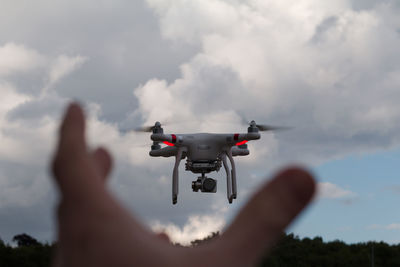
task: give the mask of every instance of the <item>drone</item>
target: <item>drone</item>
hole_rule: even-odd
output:
[[[259,131],[270,131],[283,129],[288,127],[277,127],[266,125],[258,125],[254,120],[249,123],[246,133],[226,133],[228,134],[212,133],[176,134],[165,134],[160,122],[157,121],[153,126],[148,126],[135,129],[135,131],[152,133],[150,137],[153,142],[149,155],[152,157],[175,157],[175,162],[172,175],[172,205],[177,203],[179,187],[179,167],[181,160],[186,159],[185,170],[197,174],[202,174],[196,180],[192,182],[192,188],[193,192],[216,193],[217,189],[217,181],[205,175],[214,171],[218,172],[223,164],[226,173],[227,189],[227,198],[230,205],[237,196],[236,167],[233,157],[238,156],[247,156],[250,152],[247,145],[248,141],[261,139]],[[161,147],[160,143],[166,144],[166,147]],[[230,169],[228,165],[228,159],[230,163]]]

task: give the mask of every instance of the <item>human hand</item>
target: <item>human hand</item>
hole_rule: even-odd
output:
[[[105,185],[105,181],[111,169],[112,163],[111,157],[105,149],[99,148],[91,152],[87,148],[84,136],[85,120],[81,108],[76,104],[70,104],[61,126],[59,143],[53,162],[53,171],[61,196],[58,212],[58,243],[53,265],[58,267],[65,266],[178,266],[253,266],[276,242],[285,228],[311,200],[315,190],[315,182],[309,173],[299,168],[289,168],[279,173],[253,196],[220,238],[194,248],[186,248],[174,246],[163,240],[143,226],[112,196]]]

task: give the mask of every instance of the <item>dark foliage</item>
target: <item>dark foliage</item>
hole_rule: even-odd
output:
[[[0,240],[0,267],[43,267],[50,266],[52,251],[55,245],[43,244],[32,237],[26,234],[22,234],[14,236],[13,241],[17,243],[18,247],[13,247],[9,245],[5,244]]]
[[[191,241],[191,246],[194,247],[206,242],[211,241],[211,240],[219,237],[219,232],[217,231],[218,232],[213,232],[208,236],[202,239],[201,240],[197,239],[193,241]]]
[[[280,267],[292,266],[301,267],[348,267],[368,266],[383,267],[400,266],[400,245],[391,245],[381,242],[373,242],[353,244],[349,245],[339,240],[325,243],[321,237],[316,237],[313,239],[307,238],[301,239],[293,234],[283,235],[282,240],[275,246],[271,253],[262,260],[259,266]]]
[[[37,246],[41,244],[34,238],[24,233],[23,234],[15,235],[12,240],[13,242],[17,242],[17,243],[19,247],[26,246]]]
[[[308,238],[301,239],[293,234],[284,234],[281,241],[273,248],[272,252],[261,261],[259,266],[280,267],[348,267],[369,266],[384,267],[400,266],[400,245],[391,245],[381,242],[373,242],[353,244],[349,245],[341,241],[324,242],[321,237],[316,237],[312,239]],[[18,247],[13,247],[4,243],[0,238],[0,267],[43,267],[50,266],[51,256],[55,245],[43,244],[26,234],[22,234],[14,237],[13,241],[18,243]],[[191,242],[191,247],[195,247],[203,243],[219,237],[219,232],[215,232],[201,240],[195,240]],[[374,265],[371,264],[373,259]]]

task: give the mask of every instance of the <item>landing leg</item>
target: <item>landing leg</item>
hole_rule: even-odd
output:
[[[172,203],[175,205],[177,202],[178,190],[179,190],[178,186],[179,178],[179,165],[182,158],[182,150],[183,149],[179,148],[175,159],[175,163],[173,171],[172,190]]]
[[[237,191],[236,174],[236,170],[235,165],[232,154],[231,150],[229,150],[228,155],[228,157],[230,161],[231,165],[232,185],[232,191],[233,199],[236,199],[237,195]]]
[[[224,168],[226,172],[227,177],[227,198],[230,204],[232,203],[233,196],[232,195],[232,185],[231,176],[231,172],[230,172],[227,164],[226,155],[223,155],[222,158]]]

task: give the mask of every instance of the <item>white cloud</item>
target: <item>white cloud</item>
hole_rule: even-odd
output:
[[[33,69],[44,64],[45,60],[38,52],[32,49],[28,48],[23,45],[10,42],[0,46],[0,77],[3,76],[19,72],[25,72]]]
[[[47,172],[50,158],[54,149],[60,117],[69,99],[58,92],[58,83],[62,78],[72,74],[83,62],[84,57],[78,56],[64,57],[66,56],[55,57],[47,56],[48,62],[59,62],[47,68],[38,68],[30,71],[39,73],[43,81],[47,78],[49,73],[55,73],[40,94],[33,95],[23,92],[12,79],[1,80],[0,117],[0,169],[5,171],[0,173],[0,218],[11,218],[7,220],[1,219],[0,229],[9,229],[5,231],[11,235],[31,227],[22,225],[23,230],[17,230],[11,222],[17,212],[23,210],[26,216],[31,216],[24,210],[33,209],[48,210],[50,217],[50,210],[53,203],[49,176]],[[83,103],[87,116],[87,134],[90,147],[105,145],[111,152],[116,161],[111,184],[111,188],[121,200],[125,204],[136,211],[145,221],[157,218],[166,221],[173,213],[178,214],[176,222],[179,226],[188,218],[178,213],[187,214],[194,209],[201,214],[211,206],[211,199],[204,199],[196,204],[187,196],[188,190],[180,194],[180,202],[184,201],[189,205],[181,207],[180,211],[173,210],[170,200],[170,190],[165,189],[170,182],[171,165],[163,159],[154,164],[154,160],[148,156],[149,147],[138,146],[149,142],[149,135],[132,132],[121,135],[117,123],[101,120],[102,108],[99,104],[92,102]],[[49,224],[43,224],[47,229],[43,238],[49,239]],[[152,177],[164,177],[160,184]],[[35,229],[40,229],[39,225],[35,224]],[[181,175],[183,181],[187,176]],[[143,200],[147,204],[142,206]]]
[[[69,99],[58,96],[54,90],[48,91],[49,87],[63,77],[69,74],[76,69],[84,62],[84,58],[79,56],[73,57],[69,57],[62,55],[53,60],[55,62],[50,68],[50,80],[47,86],[43,88],[39,96],[34,96],[23,92],[11,82],[13,80],[6,78],[0,81],[1,96],[0,101],[0,140],[1,144],[0,151],[0,155],[3,160],[9,160],[15,162],[21,162],[39,164],[43,164],[49,157],[38,157],[38,155],[49,154],[55,143],[55,137],[54,133],[58,123],[59,116],[55,116],[49,112],[48,108],[56,104],[59,113]],[[28,73],[37,71],[41,73],[43,78],[46,76],[46,69],[41,65],[37,64],[34,59],[41,58],[37,61],[51,61],[51,58],[41,55],[33,49],[17,44],[5,45],[7,49],[3,49],[4,58],[16,58],[15,65],[6,66],[4,63],[4,72],[10,73],[16,70],[18,64],[24,65],[23,70]],[[21,110],[25,113],[24,108],[32,106],[45,110],[31,121],[23,119],[22,120],[13,118],[12,113]],[[29,118],[31,114],[24,114],[25,118]]]
[[[38,105],[47,108],[49,103],[57,105],[58,113],[63,109],[68,99],[58,96],[54,90],[45,94],[33,95],[26,93],[15,85],[11,78],[6,77],[0,80],[0,162],[1,166],[0,173],[0,209],[21,208],[34,207],[44,199],[49,197],[50,185],[47,175],[48,162],[55,145],[56,130],[58,126],[59,115],[52,114],[47,110],[37,116],[30,117],[30,115],[14,118],[12,114],[20,109],[25,113],[24,108]],[[25,71],[27,76],[32,72],[40,72],[43,78],[47,77],[46,69],[37,62],[47,60],[51,57],[42,56],[34,50],[25,46],[16,44],[8,44],[0,49],[0,53],[6,59],[13,59],[17,61],[7,65],[5,63],[1,65],[3,73],[13,73],[17,71]],[[56,64],[51,70],[60,69],[53,81],[70,73],[80,59],[72,57],[74,64]],[[66,57],[61,57],[64,63],[70,60]]]
[[[0,144],[1,142],[0,151],[0,155],[3,159],[6,158],[11,158],[16,161],[23,157],[26,149],[26,147],[21,144],[18,139],[9,134],[7,130],[18,128],[19,130],[20,126],[19,124],[9,122],[6,117],[8,112],[19,105],[28,101],[31,99],[30,97],[16,92],[12,85],[7,83],[0,83],[0,88],[1,92],[0,103]]]
[[[268,151],[277,151],[274,162],[301,161],[308,164],[315,164],[351,153],[358,153],[396,146],[400,144],[399,130],[396,122],[400,122],[400,109],[395,100],[400,97],[398,74],[400,58],[400,36],[397,30],[400,26],[400,20],[388,19],[397,17],[392,3],[379,5],[373,10],[352,10],[352,2],[344,0],[330,3],[311,0],[304,0],[291,3],[272,1],[247,1],[243,2],[216,0],[187,2],[148,0],[149,5],[159,17],[161,30],[165,38],[177,42],[196,43],[202,50],[189,61],[181,66],[181,77],[170,83],[164,80],[152,80],[135,90],[135,94],[141,104],[136,112],[142,114],[147,123],[159,117],[185,117],[206,121],[223,112],[244,113],[249,117],[268,122],[294,126],[293,134],[278,135],[279,148],[267,146]],[[160,103],[155,101],[156,96],[160,96]],[[151,97],[143,92],[153,92]]]
[[[12,84],[6,82],[0,81],[1,96],[0,101],[0,116],[1,120],[5,120],[6,113],[21,104],[31,99],[29,96],[23,94],[17,93],[15,89]]]
[[[87,127],[87,139],[91,147],[95,147],[100,145],[109,144],[108,148],[119,163],[127,163],[136,166],[144,166],[150,163],[151,158],[147,156],[148,154],[149,147],[142,146],[138,146],[138,144],[144,144],[149,143],[148,136],[140,133],[130,132],[126,134],[122,134],[120,133],[116,124],[110,123],[99,119],[101,112],[101,108],[98,104],[92,103],[88,103],[86,110],[88,116]]]
[[[50,69],[49,78],[49,84],[52,85],[81,66],[87,59],[87,58],[81,56],[77,56],[71,57],[64,55],[59,55],[54,61]]]
[[[386,229],[391,230],[400,230],[400,223],[392,223],[394,224],[390,224],[386,226]]]
[[[357,196],[357,194],[349,190],[344,189],[340,187],[337,185],[327,182],[319,182],[317,188],[317,198],[328,199],[346,199],[353,198]]]
[[[213,215],[215,216],[207,215],[200,216],[198,215],[193,215],[189,217],[187,222],[181,227],[177,225],[170,223],[164,224],[156,221],[151,224],[152,230],[156,232],[165,232],[169,237],[172,242],[188,245],[192,241],[198,239],[202,239],[208,236],[213,232],[221,231],[225,225],[225,221],[223,217],[219,215]]]
[[[373,224],[366,227],[366,229],[371,230],[377,230],[381,229],[386,230],[400,230],[400,223],[394,223],[385,225],[379,224]]]
[[[131,133],[121,134],[118,130],[119,123],[125,121],[125,113],[136,108],[136,102],[131,89],[155,75],[166,77],[174,76],[178,65],[192,53],[193,48],[178,46],[171,48],[159,35],[156,20],[141,1],[113,1],[112,6],[88,2],[61,1],[56,6],[47,1],[32,5],[18,4],[7,0],[0,10],[0,105],[0,184],[0,235],[4,241],[10,240],[13,234],[28,232],[41,240],[51,240],[50,232],[55,229],[51,224],[54,201],[51,195],[52,190],[48,169],[49,160],[53,151],[61,115],[67,103],[72,99],[80,100],[86,106],[90,115],[87,132],[92,145],[103,144],[111,150],[116,162],[110,186],[127,206],[134,209],[144,220],[170,218],[171,214],[186,213],[195,209],[203,214],[205,208],[196,209],[196,204],[173,211],[170,202],[170,193],[165,184],[159,184],[153,177],[169,176],[166,182],[170,182],[170,164],[164,158],[155,164],[148,156],[148,148],[136,146],[149,142],[148,135]],[[176,224],[180,224],[188,218],[184,216],[174,216]],[[139,119],[134,117],[128,126],[137,126]],[[142,205],[144,198],[147,205]],[[23,12],[28,8],[30,13]],[[204,199],[206,206],[209,201]],[[18,40],[18,44],[11,41]]]

